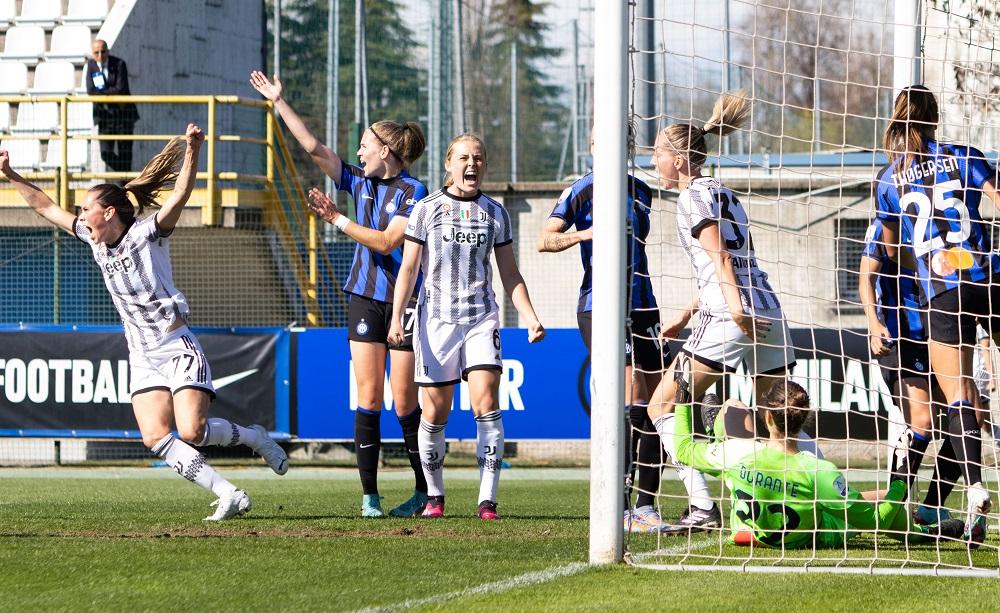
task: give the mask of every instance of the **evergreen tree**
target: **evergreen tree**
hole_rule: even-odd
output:
[[[419,122],[425,130],[426,96],[421,93],[427,72],[416,66],[411,50],[416,44],[413,33],[402,18],[400,4],[395,0],[366,0],[367,63],[369,118],[372,122],[384,119]],[[281,31],[281,75],[287,98],[317,136],[326,141],[327,35],[329,0],[283,0]],[[357,142],[350,135],[349,128],[354,116],[355,3],[351,0],[341,0],[339,56],[339,98],[338,155],[350,162],[356,162]],[[295,144],[290,142],[293,157],[306,185],[323,185],[324,175],[312,163],[308,155]],[[268,1],[268,43],[273,38],[273,3]],[[417,175],[422,170],[421,159],[412,171]],[[273,49],[269,47],[269,71]]]
[[[549,83],[538,66],[557,60],[561,50],[544,44],[549,27],[540,18],[548,4],[529,0],[472,0],[464,3],[468,52],[465,56],[465,80],[466,104],[470,130],[482,136],[489,147],[489,181],[507,180],[511,175],[510,63],[512,42],[517,41],[517,176],[519,181],[554,180],[556,175],[568,110],[566,103],[567,87]]]

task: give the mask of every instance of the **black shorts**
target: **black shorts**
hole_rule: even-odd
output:
[[[930,373],[928,351],[928,346],[926,342],[920,342],[907,339],[899,339],[895,348],[888,354],[877,359],[884,381],[891,392],[895,394],[895,386],[900,379],[919,378],[926,381],[929,377]]]
[[[974,346],[976,342],[976,325],[982,325],[991,335],[1000,330],[1000,276],[995,276],[980,283],[964,282],[958,287],[939,294],[930,300],[928,322],[930,340],[946,344]]]
[[[348,316],[348,338],[352,341],[380,343],[388,346],[387,338],[392,316],[392,304],[353,294],[349,297]],[[394,350],[413,351],[413,334],[416,312],[415,303],[406,308],[403,319],[405,335],[403,345],[390,347]]]
[[[660,324],[658,310],[644,310],[642,311],[632,311],[629,315],[631,322],[631,329],[625,329],[626,335],[625,357],[626,363],[644,372],[656,372],[667,369],[671,361],[671,352],[668,344],[659,342]],[[592,320],[592,312],[577,312],[578,328],[589,353],[591,350]]]

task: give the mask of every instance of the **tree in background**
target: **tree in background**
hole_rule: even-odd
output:
[[[465,31],[468,52],[464,54],[465,94],[469,129],[483,137],[489,148],[490,181],[503,181],[511,176],[510,60],[512,42],[517,41],[518,114],[517,119],[518,181],[554,180],[556,176],[568,109],[566,102],[568,88],[566,84],[550,84],[539,67],[558,60],[560,49],[545,45],[549,27],[540,19],[549,4],[527,0],[465,0],[463,4]]]
[[[426,99],[422,85],[426,80],[426,70],[418,66],[412,50],[417,46],[412,32],[403,18],[397,0],[366,0],[368,101],[370,120],[392,119],[399,121],[418,121],[425,129]],[[281,75],[287,98],[317,136],[325,141],[326,125],[327,33],[329,0],[282,0]],[[355,57],[354,16],[355,4],[353,0],[341,0],[339,55],[339,119],[338,154],[348,161],[356,162],[357,141],[349,140],[349,128],[354,116],[354,63]],[[297,146],[291,146],[292,155],[306,185],[323,185],[324,175],[312,163],[308,155]],[[273,2],[268,2],[268,72],[273,65]],[[426,174],[420,159],[412,171],[417,175]]]
[[[739,30],[754,35],[752,45],[748,36],[733,35],[734,60],[747,70],[742,79],[754,97],[754,150],[767,148],[773,151],[805,151],[813,148],[814,79],[820,79],[819,101],[822,149],[857,148],[871,149],[878,146],[880,131],[875,118],[879,111],[885,116],[885,99],[892,94],[892,72],[891,45],[882,26],[882,3],[863,4],[848,0],[765,0],[753,6]]]

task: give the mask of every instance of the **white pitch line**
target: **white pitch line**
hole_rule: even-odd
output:
[[[529,573],[506,579],[444,594],[406,601],[388,606],[362,609],[353,613],[387,613],[431,605],[437,605],[448,601],[471,596],[500,593],[512,590],[541,584],[576,574],[591,566],[584,563],[575,563]],[[632,558],[638,560],[654,556],[668,556],[703,549],[715,544],[715,541],[709,540],[692,544],[680,544],[664,549],[637,554]]]
[[[556,579],[573,575],[590,567],[586,563],[574,563],[566,565],[528,573],[495,582],[480,585],[449,593],[432,596],[420,599],[407,600],[396,604],[380,607],[362,609],[354,613],[385,613],[432,605],[437,605],[454,599],[487,594],[496,594],[516,589],[542,584]]]

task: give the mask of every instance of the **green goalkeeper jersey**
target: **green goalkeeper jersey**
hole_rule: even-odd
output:
[[[896,480],[891,486],[882,504],[869,503],[856,491],[848,487],[841,471],[832,463],[804,451],[792,455],[754,439],[730,439],[720,442],[705,443],[695,442],[691,435],[690,405],[676,405],[675,442],[676,461],[704,472],[724,479],[732,495],[730,522],[732,532],[749,531],[758,543],[774,547],[796,548],[809,547],[838,547],[857,530],[888,529],[906,529],[906,515],[900,502],[905,496],[905,484]]]

